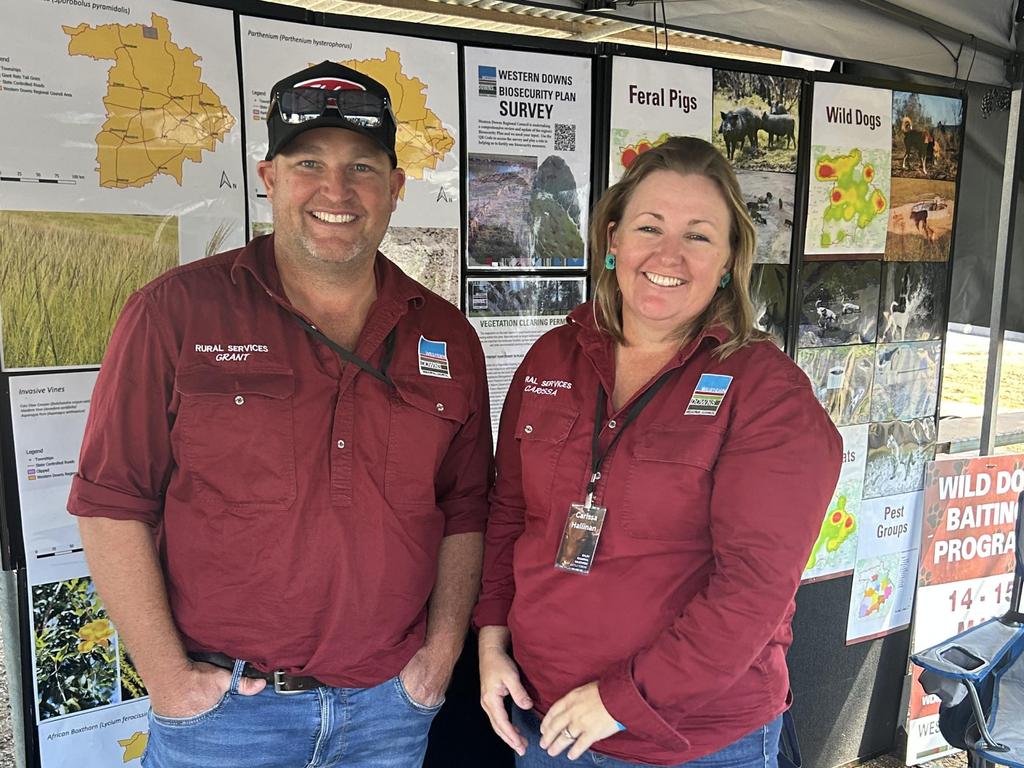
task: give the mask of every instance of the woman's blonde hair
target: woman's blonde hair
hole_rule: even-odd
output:
[[[722,325],[730,330],[730,338],[717,349],[718,357],[724,358],[751,342],[769,337],[754,327],[754,310],[749,291],[755,246],[755,230],[733,169],[720,152],[704,140],[688,137],[672,137],[662,144],[640,155],[618,183],[606,190],[594,210],[590,224],[590,249],[592,265],[593,303],[596,324],[621,344],[625,343],[622,326],[621,301],[616,272],[605,267],[604,258],[608,250],[608,227],[621,221],[628,203],[637,187],[649,174],[663,169],[683,175],[698,175],[713,181],[723,195],[731,214],[730,237],[731,282],[724,288],[719,288],[703,313],[676,330],[680,340],[691,338],[703,327]]]

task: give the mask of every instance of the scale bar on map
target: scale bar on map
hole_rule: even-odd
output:
[[[41,559],[50,558],[58,556],[78,553],[83,552],[83,546],[67,546],[60,548],[54,548],[49,551],[36,551],[36,559]]]
[[[26,182],[52,184],[77,184],[77,181],[73,179],[50,179],[27,177],[18,177],[0,176],[0,181]]]

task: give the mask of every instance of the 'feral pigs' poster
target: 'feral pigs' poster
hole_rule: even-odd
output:
[[[710,142],[712,138],[712,69],[682,64],[616,57],[612,60],[611,127],[609,184],[617,182],[639,154],[662,143],[671,136],[693,136]]]

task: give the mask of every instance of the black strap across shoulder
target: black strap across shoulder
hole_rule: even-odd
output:
[[[594,427],[592,435],[592,455],[591,478],[587,487],[588,498],[592,495],[600,478],[600,469],[604,460],[628,426],[630,426],[668,380],[679,369],[670,369],[662,374],[635,402],[628,412],[626,416],[618,426],[618,430],[604,452],[600,451],[600,434],[603,427],[607,398],[603,385],[598,382]]]
[[[326,345],[338,354],[341,359],[357,366],[385,384],[392,386],[392,379],[386,374],[394,353],[396,328],[391,329],[384,341],[385,349],[382,357],[380,370],[354,353],[338,344],[324,334],[320,330],[297,315],[292,313],[294,320],[309,334]]]

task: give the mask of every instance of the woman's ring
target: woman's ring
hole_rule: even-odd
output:
[[[564,736],[570,740],[575,741],[578,737],[571,732],[568,727],[563,729],[562,734]]]

